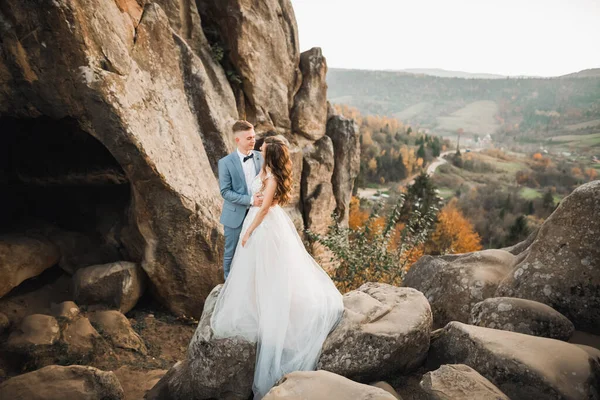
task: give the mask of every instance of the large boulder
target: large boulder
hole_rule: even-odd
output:
[[[327,120],[327,86],[326,82],[327,64],[320,48],[313,48],[304,52],[300,56],[300,69],[302,73],[302,84],[294,100],[294,106],[291,113],[293,132],[314,141],[318,140],[325,135]]]
[[[37,276],[47,269],[57,264],[60,258],[59,248],[49,241],[43,238],[18,235],[4,235],[0,237],[0,277],[0,298],[26,279]]]
[[[476,400],[511,400],[488,380],[473,369],[465,365],[459,364],[457,365],[443,365],[436,370],[425,374],[421,380],[420,385],[428,395],[428,400],[465,400],[469,399]]]
[[[567,399],[571,400],[596,398],[600,390],[600,364],[586,352],[577,346],[557,340],[532,336],[518,333],[468,325],[458,322],[451,322],[438,333],[432,341],[428,359],[431,368],[444,364],[466,364],[488,379],[512,400],[547,399]]]
[[[51,365],[35,371],[14,377],[0,384],[0,398],[15,400],[56,400],[60,399],[79,400],[120,400],[124,398],[124,394],[120,384],[113,372],[106,372],[89,366],[63,366]]]
[[[2,10],[2,20],[11,22],[2,25],[3,56],[0,60],[0,114],[5,117],[34,119],[43,116],[56,121],[71,121],[81,131],[94,137],[105,147],[123,170],[131,195],[126,226],[120,232],[122,250],[134,261],[139,261],[151,280],[154,295],[174,313],[199,316],[205,297],[221,278],[219,270],[223,245],[222,228],[218,220],[222,201],[203,139],[203,132],[198,120],[209,117],[219,121],[221,111],[196,116],[204,95],[203,107],[212,109],[232,102],[210,88],[219,85],[209,70],[221,68],[215,64],[205,72],[196,69],[203,62],[185,46],[186,35],[180,36],[171,28],[169,18],[157,3],[146,3],[140,7],[131,2],[104,0],[89,0],[84,5],[68,0],[58,0],[42,4],[13,1]],[[196,83],[204,76],[213,83],[200,87]],[[212,126],[224,126],[229,123],[211,122]],[[33,33],[22,40],[22,32]],[[186,17],[187,28],[181,32],[191,31]],[[195,65],[185,62],[192,57]]]
[[[349,217],[349,205],[353,192],[354,182],[360,170],[360,137],[359,128],[355,121],[338,115],[333,115],[328,120],[326,130],[326,134],[331,138],[334,149],[334,170],[332,178],[333,189],[336,202],[336,212],[340,222],[343,226],[347,226]]]
[[[319,400],[396,400],[396,397],[382,389],[364,384],[358,383],[346,378],[324,370],[317,371],[301,371],[293,372],[284,376],[279,383],[266,394],[263,400],[298,400],[302,399]]]
[[[0,27],[3,55],[0,61],[0,116],[17,124],[9,133],[20,141],[23,137],[19,123],[35,121],[35,129],[52,138],[64,130],[92,140],[108,154],[119,171],[101,170],[100,179],[125,189],[116,223],[107,223],[106,213],[90,211],[108,228],[99,234],[91,225],[88,232],[55,232],[50,237],[64,253],[58,264],[71,274],[81,267],[125,260],[138,263],[149,276],[151,293],[174,313],[199,317],[207,294],[222,278],[223,229],[218,220],[222,203],[215,177],[217,160],[232,149],[231,122],[242,117],[256,124],[259,134],[271,129],[290,136],[294,149],[295,199],[288,209],[298,230],[304,229],[301,193],[302,147],[322,133],[325,91],[325,62],[316,49],[306,53],[301,72],[297,29],[291,2],[271,0],[253,4],[236,0],[190,2],[166,1],[87,0],[83,3],[61,0],[40,4],[9,0],[0,19],[7,22]],[[78,154],[83,170],[67,172],[83,172],[84,178],[95,158],[69,144],[69,152]],[[347,184],[341,190],[333,178],[333,188],[338,206],[351,196]],[[295,103],[296,122],[312,139],[293,134],[290,111]],[[344,172],[348,165],[344,160],[339,171]],[[306,82],[297,96],[305,72]],[[47,130],[47,121],[57,128]],[[108,204],[118,201],[109,196]]]
[[[574,331],[574,326],[567,318],[547,305],[529,300],[514,298],[501,297],[497,298],[489,298],[476,304],[472,309],[470,323],[473,325],[516,332],[568,341]]]
[[[600,181],[594,181],[579,187],[563,200],[550,217],[544,222],[526,256],[505,279],[498,288],[496,296],[518,297],[537,301],[551,306],[574,323],[576,329],[600,335]]]
[[[186,359],[175,364],[167,373],[147,394],[145,398],[149,400],[210,399],[214,398],[234,400],[245,400],[251,395],[256,353],[256,344],[247,341],[240,337],[236,337],[221,339],[215,339],[210,325],[210,320],[222,285],[218,285],[208,296],[202,316],[194,335],[189,345]]]
[[[470,253],[453,257],[448,261],[441,257],[423,256],[410,268],[403,281],[402,286],[415,288],[423,293],[429,302],[433,311],[434,328],[439,328],[451,321],[469,322],[470,312],[475,304],[489,297],[494,297],[498,285],[514,267],[516,257],[510,253],[502,250],[484,250],[479,252]]]
[[[394,372],[412,371],[422,363],[428,352],[431,324],[431,313],[428,305],[422,294],[413,289],[399,288],[383,284],[368,284],[344,296],[345,312],[341,321],[325,342],[317,369],[327,370],[351,378],[360,378],[371,381],[383,378]],[[185,398],[208,399],[214,398],[245,399],[251,394],[256,354],[255,345],[239,337],[215,339],[210,326],[210,320],[221,286],[217,286],[207,299],[204,311],[188,350],[186,359],[176,364],[147,395],[146,399],[180,399]]]
[[[356,290],[345,294],[343,298],[345,310],[342,320],[330,334],[324,343],[317,368],[327,370],[351,379],[365,382],[384,379],[393,374],[409,373],[419,367],[426,357],[429,346],[432,319],[430,307],[422,293],[410,288],[401,288],[379,283],[366,283]]]
[[[143,293],[145,288],[146,280],[146,274],[139,265],[135,263],[125,261],[108,264],[91,266],[79,269],[73,277],[73,295],[75,300],[78,304],[91,305],[99,304],[107,307],[116,309],[123,313],[129,312],[135,305]]]
[[[256,124],[257,131],[262,132],[275,128],[279,134],[291,130],[290,110],[292,109],[294,97],[300,86],[302,77],[298,67],[300,58],[297,28],[291,1],[266,0],[258,4],[237,0],[197,2],[203,22],[218,32],[219,39],[212,46],[224,53],[228,63],[232,64],[231,76],[239,74],[243,94],[237,98],[240,115]]]

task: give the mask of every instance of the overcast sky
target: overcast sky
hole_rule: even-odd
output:
[[[600,0],[410,0],[292,0],[298,25],[301,51],[314,47],[321,47],[330,67],[368,69],[438,68],[470,72],[518,75],[557,76],[589,68],[600,68]]]

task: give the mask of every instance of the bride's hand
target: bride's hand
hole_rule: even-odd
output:
[[[242,245],[244,248],[250,236],[247,232],[242,239]]]

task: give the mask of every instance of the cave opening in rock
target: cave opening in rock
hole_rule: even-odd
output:
[[[81,128],[76,120],[68,118],[58,120],[45,117],[26,119],[3,117],[0,121],[0,237],[8,235],[43,235],[61,249],[61,268],[72,274],[76,269],[90,265],[130,259],[123,243],[123,234],[127,232],[130,197],[130,185],[122,168],[103,144]]]

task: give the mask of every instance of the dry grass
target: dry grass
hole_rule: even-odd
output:
[[[486,100],[473,102],[447,116],[437,117],[438,125],[437,130],[443,130],[451,132],[455,132],[461,128],[467,133],[476,134],[483,136],[487,134],[493,134],[499,126],[494,117],[497,113],[498,109],[496,102]]]

